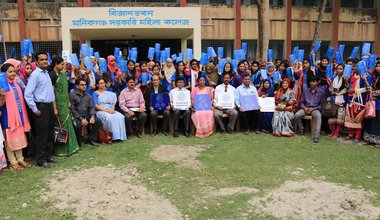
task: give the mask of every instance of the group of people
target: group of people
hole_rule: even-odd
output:
[[[360,75],[356,67],[358,60],[349,58],[346,62],[353,67],[350,76],[343,76],[345,65],[332,62],[333,76],[326,75],[328,64],[332,61],[325,57],[316,62],[305,59],[291,64],[286,60],[277,59],[273,62],[240,61],[235,70],[232,61],[226,63],[222,69],[217,68],[218,59],[211,59],[204,67],[195,59],[176,62],[169,58],[163,63],[156,62],[152,59],[138,63],[128,59],[126,72],[122,72],[115,57],[111,55],[107,57],[107,72],[101,71],[99,61],[91,55],[92,66],[88,67],[83,60],[78,67],[58,56],[54,56],[49,65],[47,52],[37,52],[34,61],[27,59],[20,61],[9,58],[1,67],[1,72],[5,73],[7,85],[0,89],[1,122],[0,137],[0,170],[6,167],[9,161],[10,170],[20,170],[31,167],[23,158],[23,148],[33,145],[33,152],[37,165],[44,168],[49,168],[58,161],[52,156],[68,156],[82,149],[82,142],[99,147],[99,132],[106,131],[114,141],[124,141],[133,137],[142,138],[147,120],[151,123],[151,135],[155,136],[161,131],[166,137],[170,132],[176,138],[181,133],[188,138],[191,134],[190,126],[194,127],[196,137],[207,137],[213,134],[217,126],[221,132],[232,134],[235,130],[237,120],[239,120],[244,134],[257,133],[271,133],[275,136],[285,136],[304,135],[303,119],[306,114],[312,117],[314,128],[314,142],[318,144],[321,130],[329,130],[331,138],[339,137],[346,126],[348,130],[348,138],[358,143],[363,136],[365,141],[376,146],[380,145],[380,80],[380,62],[365,74]],[[376,116],[366,120],[347,120],[348,108],[354,102],[361,102],[364,107],[367,100],[376,100]],[[57,140],[63,129],[67,137],[64,142]],[[158,118],[162,118],[161,129],[158,128]],[[263,103],[273,107],[271,112]],[[280,74],[279,78],[274,77],[276,72]],[[329,110],[330,114],[325,114]]]

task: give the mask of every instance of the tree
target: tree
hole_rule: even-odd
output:
[[[315,30],[313,39],[310,52],[311,51],[313,50],[313,45],[315,44],[319,37],[320,31],[320,27],[322,22],[325,9],[327,4],[327,0],[323,0],[320,8],[318,18],[317,23],[315,27]]]
[[[258,20],[258,36],[257,45],[256,60],[258,61],[262,61],[266,60],[268,47],[269,47],[270,24],[269,15],[269,11],[270,7],[269,4],[269,0],[257,0]]]

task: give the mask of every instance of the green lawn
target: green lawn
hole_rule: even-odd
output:
[[[67,158],[60,158],[61,162],[49,171],[36,167],[18,172],[6,170],[0,175],[0,219],[76,219],[69,211],[64,213],[56,211],[50,207],[52,201],[44,202],[40,200],[41,189],[46,188],[46,181],[54,171],[65,169],[83,169],[95,166],[103,166],[110,164],[117,166],[124,166],[130,163],[137,167],[139,174],[139,179],[145,186],[170,200],[180,211],[184,215],[188,214],[192,219],[234,219],[241,218],[241,213],[250,209],[248,202],[254,194],[245,194],[232,196],[211,198],[204,202],[203,198],[208,188],[217,188],[245,186],[264,190],[276,188],[287,180],[292,180],[325,177],[327,182],[350,184],[354,187],[360,186],[379,194],[372,202],[375,206],[380,206],[380,150],[369,146],[343,144],[323,136],[318,144],[314,144],[310,137],[276,138],[270,135],[260,135],[252,134],[248,136],[238,133],[233,135],[223,134],[217,134],[205,139],[181,137],[177,139],[160,135],[153,138],[148,135],[141,139],[137,139],[98,148],[86,147],[84,151]],[[201,153],[198,158],[206,168],[199,170],[179,168],[173,163],[160,163],[150,158],[149,154],[152,149],[164,144],[189,146],[203,144],[210,144],[215,146]],[[298,168],[304,168],[303,174],[298,176],[290,174]],[[28,203],[28,208],[22,208],[22,203]],[[261,218],[252,214],[254,219]],[[157,184],[148,184],[153,180]]]

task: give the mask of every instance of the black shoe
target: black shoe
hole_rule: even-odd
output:
[[[173,136],[174,138],[178,138],[179,136],[177,132],[174,132]]]
[[[90,140],[86,142],[88,143],[86,144],[89,144],[95,147],[99,147],[100,145],[100,144],[94,141]]]
[[[48,157],[50,158],[47,158],[47,162],[52,163],[56,163],[60,162],[56,159],[52,157]]]
[[[230,134],[233,134],[233,131],[229,128],[227,128],[227,132]]]
[[[165,131],[161,132],[165,135],[163,136],[168,136],[168,135],[167,131]]]
[[[43,164],[38,164],[39,167],[43,168],[48,169],[52,168],[52,165],[45,161],[46,162],[41,163]]]
[[[304,135],[304,131],[303,130],[299,130],[298,133],[298,135],[303,136]]]
[[[188,133],[186,130],[184,134],[186,137],[190,137],[189,131]]]
[[[153,131],[151,135],[153,137],[157,135],[157,132],[155,131]]]
[[[314,137],[314,143],[318,143],[319,141],[319,137]]]

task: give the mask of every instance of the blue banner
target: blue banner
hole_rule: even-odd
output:
[[[100,58],[99,61],[99,67],[101,72],[103,73],[107,73],[107,60],[103,58]]]
[[[360,75],[368,73],[367,72],[366,65],[364,61],[361,61],[357,63],[357,68],[358,72]]]
[[[270,62],[268,61],[273,60],[273,50],[272,49],[268,49],[267,54],[267,61]]]
[[[220,61],[219,59],[218,68],[218,72],[221,73],[224,71],[224,66],[226,65],[227,61],[227,59],[221,59]]]
[[[170,55],[171,49],[172,48],[169,47],[165,48],[165,50],[167,59],[168,58],[170,58]]]
[[[267,70],[263,69],[260,70],[261,77],[263,77],[263,79],[268,79],[268,77]]]
[[[114,57],[117,58],[115,57],[119,56],[120,52],[120,48],[116,47],[114,49]]]
[[[147,73],[145,72],[141,74],[141,79],[142,85],[146,85],[147,83],[150,79],[150,75]],[[162,52],[167,53],[165,51]]]
[[[127,62],[125,60],[121,60],[120,65],[120,70],[122,73],[126,73],[127,71]]]
[[[362,49],[362,53],[361,55],[363,56],[370,55],[371,43],[364,42],[366,43],[363,43]]]
[[[77,67],[81,66],[79,65],[79,61],[77,55],[75,54],[70,54],[70,58],[71,64],[76,66]]]
[[[100,59],[100,55],[99,52],[94,52],[94,56],[98,61]]]
[[[259,109],[259,106],[258,101],[256,97],[256,95],[246,95],[244,96],[240,95],[239,97],[241,108],[244,111],[248,111],[255,110]]]
[[[204,53],[201,54],[200,64],[202,65],[206,65],[208,62],[208,54]]]
[[[330,64],[327,64],[326,69],[326,78],[328,78],[332,79],[334,76],[332,67],[334,67]],[[339,53],[338,51],[337,53]]]
[[[237,70],[238,68],[238,61],[234,59],[235,60],[231,60],[231,63],[233,70]]]
[[[335,54],[335,60],[337,64],[343,64],[344,63],[343,60],[342,55],[340,51],[337,51]]]
[[[279,71],[275,71],[273,77],[273,83],[275,84],[279,83],[279,80],[282,74],[283,73]]]
[[[296,61],[296,56],[293,54],[292,53],[289,57],[289,59],[292,65],[294,65]]]
[[[137,51],[132,50],[131,52],[130,50],[130,53],[129,58],[135,62],[137,61]]]
[[[304,49],[299,49],[301,50],[298,50],[297,60],[301,62],[303,62],[304,56]]]
[[[293,79],[293,68],[292,67],[288,67],[287,66],[286,71],[287,78],[292,79]]]
[[[299,47],[297,46],[293,48],[293,55],[296,56],[297,59]]]
[[[220,58],[224,57],[224,47],[218,47],[217,51],[218,49],[218,57]]]
[[[151,96],[151,108],[152,106],[155,111],[161,111],[166,110],[168,105],[169,105],[169,97],[168,93],[152,93]]]
[[[177,60],[177,56],[178,55],[175,54],[171,55],[171,57],[172,61],[173,59],[173,62]]]
[[[149,59],[153,58],[151,59],[154,59],[155,49],[154,47],[149,47],[148,51],[148,55],[147,58]]]
[[[241,47],[245,54],[248,52],[248,46],[246,42],[242,42],[242,47]]]
[[[186,49],[186,54],[185,59],[189,59],[192,60],[193,58],[193,50],[189,48]]]
[[[326,54],[326,58],[327,56],[329,60],[331,60],[333,55],[335,51],[335,48],[334,48],[330,46],[327,51]]]
[[[194,103],[195,111],[203,111],[212,110],[212,105],[211,98],[209,94],[199,94],[194,96]]]
[[[216,54],[213,47],[208,47],[207,50],[207,54],[209,58],[213,58],[218,56]]]
[[[376,54],[372,54],[368,59],[367,65],[368,69],[374,69],[376,66],[376,62],[377,56]]]
[[[345,46],[346,45],[342,44],[340,46],[339,44],[338,50],[341,54],[342,58],[344,58],[344,54]]]
[[[22,43],[21,44],[21,56],[27,56],[29,55],[29,51],[30,41],[29,39],[23,39]]]
[[[357,53],[358,53],[359,49],[358,45],[357,47],[354,47],[350,55],[350,58],[353,59],[355,58]]]
[[[93,68],[92,59],[88,56],[84,58],[84,62],[86,66],[87,69],[89,70],[93,70]]]
[[[161,62],[167,62],[166,52],[167,51],[163,50],[161,51],[160,52],[160,58]]]
[[[161,44],[159,43],[155,43],[155,52],[156,54],[160,52],[161,50]]]
[[[344,67],[343,76],[347,76],[349,79],[352,73],[352,65],[346,64]]]
[[[4,90],[5,92],[9,92],[10,91],[8,83],[8,80],[5,72],[0,72],[0,88]]]
[[[317,40],[313,47],[314,54],[315,52],[316,54],[319,49],[321,45],[321,41],[319,40]]]

